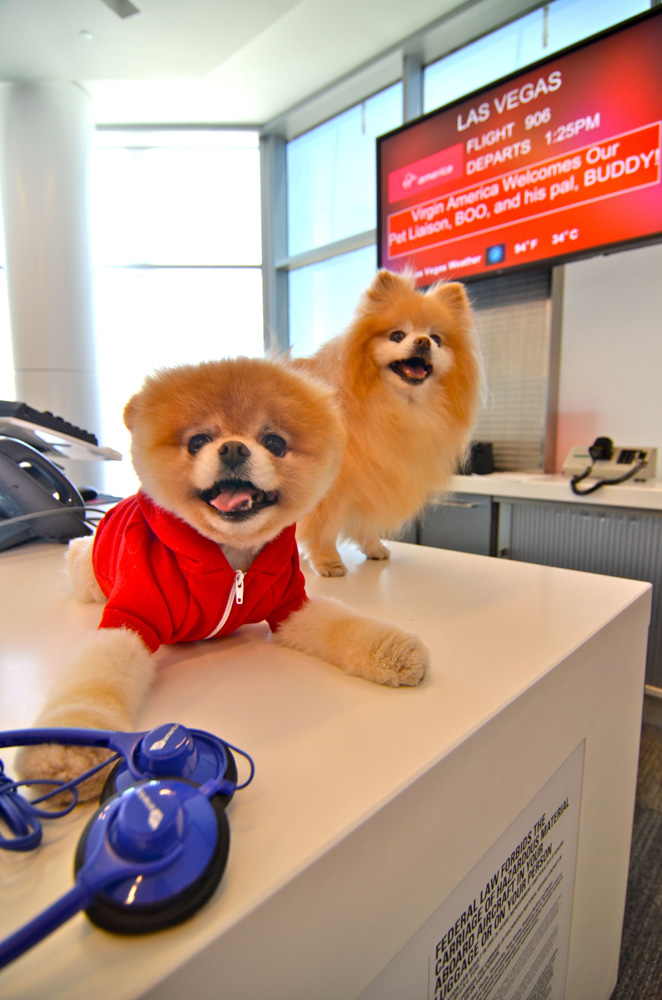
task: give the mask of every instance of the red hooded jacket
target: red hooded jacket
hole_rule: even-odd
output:
[[[264,547],[246,572],[234,571],[219,546],[183,521],[157,505],[140,490],[137,495],[124,499],[107,513],[97,528],[93,551],[93,567],[99,585],[107,598],[99,628],[127,628],[137,632],[152,652],[162,644],[199,640],[232,633],[242,624],[267,621],[272,631],[290,614],[302,606],[306,599],[304,578],[300,568],[293,524]]]

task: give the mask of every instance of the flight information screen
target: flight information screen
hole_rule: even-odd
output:
[[[420,286],[445,278],[461,278],[593,253],[662,238],[662,187],[660,157],[662,116],[662,12],[658,9],[505,79],[377,139],[378,191],[378,254],[380,266],[394,270],[413,269]]]

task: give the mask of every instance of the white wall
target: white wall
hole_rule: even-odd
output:
[[[560,469],[570,447],[575,444],[590,444],[598,436],[608,436],[618,445],[657,447],[660,454],[657,476],[662,477],[662,244],[576,262],[566,266],[562,332],[556,469]]]

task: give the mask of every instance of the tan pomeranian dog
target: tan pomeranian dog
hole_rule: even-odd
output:
[[[359,615],[337,601],[307,598],[295,538],[295,522],[318,503],[337,475],[345,444],[345,431],[329,388],[283,364],[259,359],[240,358],[165,370],[149,377],[125,408],[124,420],[132,435],[131,455],[142,489],[113,508],[103,519],[93,539],[75,539],[68,549],[68,569],[77,598],[105,603],[99,627],[76,648],[36,724],[124,730],[134,728],[134,716],[154,677],[153,652],[162,644],[212,639],[231,633],[244,623],[267,621],[277,642],[334,663],[347,673],[390,686],[417,684],[423,677],[428,657],[419,639],[396,628]],[[99,749],[47,745],[23,749],[18,764],[24,776],[70,779],[106,757]],[[95,796],[103,780],[98,775],[80,797]]]
[[[391,537],[429,502],[448,489],[449,481],[465,453],[478,404],[481,382],[481,365],[473,333],[472,314],[463,285],[443,282],[422,293],[416,290],[413,277],[380,270],[363,295],[354,318],[346,332],[324,344],[312,358],[293,360],[295,366],[319,377],[335,388],[348,434],[342,467],[333,486],[298,526],[299,541],[314,569],[322,576],[339,576],[347,572],[336,547],[338,538],[354,541],[369,559],[387,559],[390,552],[380,539]]]

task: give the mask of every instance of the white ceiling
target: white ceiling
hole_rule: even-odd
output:
[[[180,122],[265,123],[459,6],[461,0],[132,0],[139,12],[123,18],[113,11],[127,0],[0,0],[0,81],[78,81],[91,96],[97,123]]]

